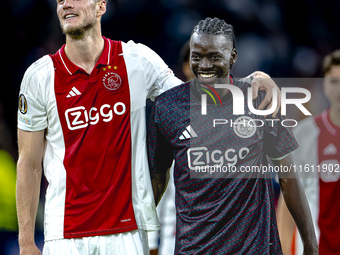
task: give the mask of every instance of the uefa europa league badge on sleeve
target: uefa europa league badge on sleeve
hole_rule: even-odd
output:
[[[24,94],[20,94],[19,96],[19,100],[18,105],[20,113],[24,115],[27,113],[27,109],[28,107],[26,97],[25,98]]]

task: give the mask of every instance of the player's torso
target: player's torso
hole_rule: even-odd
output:
[[[265,138],[265,131],[268,126],[272,125],[272,121],[268,120],[262,116],[253,114],[246,104],[244,114],[240,115],[233,114],[233,106],[231,98],[220,105],[207,104],[207,115],[202,115],[201,110],[202,106],[200,100],[190,93],[190,85],[189,84],[179,86],[173,93],[167,93],[167,107],[161,110],[160,118],[164,129],[163,131],[168,140],[175,149],[177,161],[178,169],[175,173],[180,182],[185,178],[190,177],[190,172],[194,174],[200,171],[203,173],[210,171],[212,166],[228,166],[234,169],[238,169],[242,166],[249,165],[259,165],[263,163],[263,149]],[[220,176],[215,172],[211,172],[212,176],[216,177]],[[257,107],[258,103],[256,100],[253,107]],[[183,173],[180,169],[186,169]],[[245,95],[245,102],[247,99],[247,95]]]
[[[147,163],[145,141],[146,132],[145,123],[145,103],[147,92],[146,76],[141,61],[130,55],[130,49],[134,49],[131,43],[127,52],[125,44],[104,38],[105,46],[102,54],[92,72],[88,74],[83,70],[71,63],[62,48],[51,57],[53,61],[54,75],[51,79],[51,87],[46,83],[46,93],[48,98],[46,105],[48,125],[46,133],[46,147],[44,159],[45,174],[49,184],[46,197],[45,222],[45,236],[46,240],[64,237],[67,238],[125,232],[137,228],[137,223],[147,227],[157,228],[157,217],[154,211],[151,194],[150,178],[147,171]],[[147,211],[150,217],[146,220],[144,215]],[[132,185],[132,179],[137,180]],[[134,211],[135,207],[138,213]]]
[[[250,178],[244,179],[240,178],[232,179],[236,175],[222,170],[219,174],[216,166],[234,168],[238,171],[241,166],[262,165],[264,156],[263,152],[265,129],[267,124],[263,117],[252,114],[246,105],[244,115],[233,115],[233,106],[231,102],[226,102],[222,105],[207,105],[207,115],[201,115],[201,102],[190,93],[190,84],[184,84],[175,89],[170,93],[166,91],[166,105],[159,111],[163,134],[174,148],[176,161],[174,175],[176,189],[177,227],[177,251],[179,255],[194,251],[209,254],[214,251],[227,252],[234,250],[242,251],[240,238],[234,238],[229,233],[235,233],[236,228],[241,228],[246,232],[252,230],[264,236],[268,234],[256,215],[266,216],[269,221],[264,224],[272,224],[275,220],[272,213],[272,209],[270,180]],[[251,220],[241,226],[235,223],[236,217],[249,218],[254,217],[258,220]],[[272,242],[277,245],[276,233],[274,230]],[[249,243],[256,243],[250,237]],[[230,240],[229,245],[225,244],[226,239]],[[255,102],[253,107],[257,107],[259,102]],[[246,212],[256,212],[249,216]],[[264,242],[263,250],[268,243]]]
[[[51,138],[51,143],[53,147],[53,126],[61,126],[65,151],[63,161],[63,166],[66,172],[65,189],[65,207],[63,227],[64,237],[78,237],[119,232],[123,229],[129,230],[136,229],[136,224],[133,211],[131,189],[131,124],[130,120],[131,106],[131,100],[128,76],[124,58],[119,55],[123,51],[120,43],[105,39],[105,48],[97,64],[90,75],[83,70],[77,67],[68,60],[63,48],[52,56],[55,69],[54,83],[55,105],[59,118],[53,118],[54,122],[49,123],[47,138]],[[54,180],[49,180],[53,186]],[[116,185],[117,181],[122,185]],[[115,210],[111,208],[114,204]],[[116,194],[120,194],[119,199]],[[47,171],[51,171],[50,167]]]
[[[124,150],[124,145],[122,142],[129,139],[125,131],[130,130],[130,94],[129,83],[125,63],[123,58],[117,54],[113,55],[109,55],[105,57],[105,63],[99,63],[93,70],[91,74],[87,74],[84,70],[77,68],[67,59],[62,48],[58,53],[53,56],[55,70],[54,89],[57,109],[64,136],[65,146],[82,149],[77,153],[79,158],[90,160],[97,160],[96,154],[101,153],[99,149],[109,146],[115,151]],[[72,70],[72,76],[64,71],[68,71]],[[93,153],[96,146],[98,151]]]
[[[71,62],[64,51],[64,45],[55,55],[45,56],[32,64],[25,74],[22,82],[18,115],[18,127],[27,131],[36,131],[45,130],[44,173],[49,183],[46,195],[45,214],[45,240],[93,235],[101,235],[122,232],[137,228],[145,230],[159,230],[159,222],[156,214],[148,166],[146,142],[145,106],[147,97],[154,98],[164,91],[180,83],[160,57],[145,45],[135,43],[131,41],[127,43],[113,41],[103,37],[104,49],[90,75]]]

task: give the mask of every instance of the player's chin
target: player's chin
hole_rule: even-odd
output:
[[[75,35],[81,35],[83,33],[83,29],[82,29],[78,26],[64,26],[66,27],[62,27],[63,34],[68,35],[74,36]]]
[[[74,28],[70,27],[70,25],[61,24],[61,28],[63,33],[66,34],[67,34]]]

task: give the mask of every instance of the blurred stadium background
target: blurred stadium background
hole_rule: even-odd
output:
[[[261,70],[269,74],[273,77],[321,77],[320,67],[322,58],[331,51],[340,47],[340,34],[338,28],[340,21],[340,1],[334,0],[208,0],[109,0],[107,13],[103,16],[103,35],[112,39],[125,41],[132,40],[145,44],[157,52],[174,71],[178,76],[183,77],[180,70],[178,54],[182,45],[187,41],[194,26],[200,20],[208,16],[222,18],[234,26],[237,42],[238,60],[232,72],[237,78],[248,74],[254,70]],[[0,97],[2,108],[1,113],[13,132],[15,134],[16,122],[17,98],[20,84],[24,72],[29,65],[43,55],[56,52],[65,41],[60,29],[58,20],[55,13],[56,5],[56,0],[6,0],[2,2],[3,10],[1,17],[2,31],[0,42],[3,47],[1,58],[3,62],[1,70],[2,82]]]
[[[238,60],[231,73],[236,77],[242,77],[257,69],[266,72],[273,77],[282,78],[311,78],[322,77],[321,68],[321,61],[326,54],[340,47],[340,35],[338,25],[340,21],[340,0],[332,0],[192,0],[109,0],[108,10],[102,19],[103,35],[112,39],[126,41],[131,40],[145,44],[158,53],[180,78],[184,78],[181,69],[179,54],[181,47],[189,38],[194,25],[207,16],[223,18],[227,23],[234,25],[238,55]],[[0,110],[0,149],[8,152],[15,162],[17,157],[16,146],[16,117],[18,93],[22,77],[29,65],[44,55],[54,53],[64,44],[65,39],[61,32],[55,11],[56,5],[56,0],[4,0],[2,4],[2,13],[0,17],[2,26],[0,41],[3,48],[1,55],[2,64],[1,69]],[[0,186],[0,219],[8,211],[9,205],[1,202],[5,200],[4,186]],[[315,89],[316,96],[320,95],[320,103],[324,109],[325,102],[320,89]],[[5,178],[1,170],[11,164],[7,162],[5,166],[0,161],[0,179]],[[11,240],[15,241],[15,229],[11,228],[13,236]],[[5,227],[0,225],[0,231],[5,233]]]

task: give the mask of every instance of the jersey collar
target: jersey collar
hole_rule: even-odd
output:
[[[336,126],[331,120],[329,114],[329,107],[328,109],[323,111],[321,114],[321,118],[326,128],[333,136],[337,136],[340,131],[340,127]]]
[[[58,52],[62,63],[66,71],[69,75],[73,75],[78,71],[86,72],[84,70],[76,65],[71,61],[70,61],[65,52],[65,48],[66,44],[64,44]],[[99,65],[104,66],[109,65],[112,57],[111,55],[112,49],[112,45],[110,40],[104,37],[103,36],[104,42],[104,49],[97,63],[94,68],[98,67]]]

